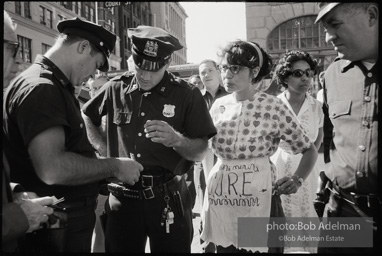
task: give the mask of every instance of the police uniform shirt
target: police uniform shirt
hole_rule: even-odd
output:
[[[4,96],[3,115],[3,127],[5,134],[4,143],[5,145],[4,150],[9,161],[11,172],[11,178],[12,182],[18,182],[28,191],[34,191],[40,196],[48,196],[65,197],[67,202],[71,199],[80,198],[97,194],[99,189],[98,182],[84,185],[76,186],[48,185],[41,181],[36,174],[32,162],[28,153],[28,145],[35,136],[44,131],[50,128],[59,126],[64,127],[65,137],[65,150],[69,152],[74,152],[86,157],[94,158],[95,154],[93,148],[87,138],[86,129],[81,114],[78,101],[74,96],[74,88],[66,77],[59,68],[46,57],[38,55],[35,60],[34,64],[17,77],[9,87]]]
[[[330,120],[333,125],[333,140],[334,148],[330,152],[330,163],[328,163],[325,171],[326,175],[343,189],[361,194],[376,193],[377,189],[378,175],[377,165],[378,161],[378,89],[379,85],[378,78],[379,67],[378,62],[369,70],[360,62],[351,62],[337,58],[327,69],[325,75],[325,90],[324,95],[327,105],[324,104],[324,112],[328,113]],[[325,136],[331,135],[330,130],[330,123],[324,121],[324,130]],[[326,146],[326,153],[328,149]]]
[[[133,76],[128,77],[124,76],[116,77],[103,86],[99,94],[87,102],[83,107],[83,111],[92,121],[95,125],[100,125],[102,116],[107,115],[107,153],[109,157],[131,157],[144,165],[157,166],[173,171],[182,157],[171,147],[167,147],[160,143],[152,142],[150,138],[146,138],[146,134],[144,131],[144,126],[147,120],[162,120],[166,122],[177,131],[191,139],[196,138],[211,137],[215,135],[216,131],[203,98],[198,88],[192,89],[188,87],[187,83],[171,74],[165,72],[164,77],[161,82],[149,91],[142,91],[138,87]]]

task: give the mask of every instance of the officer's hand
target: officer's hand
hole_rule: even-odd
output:
[[[118,161],[119,159],[119,170],[116,175],[115,177],[119,180],[130,185],[134,185],[139,179],[140,175],[140,172],[143,171],[143,166],[139,163],[129,158],[117,158]]]
[[[299,185],[295,180],[290,177],[286,176],[284,176],[284,177],[276,181],[277,187],[278,185],[278,190],[279,194],[287,194],[285,195],[296,193],[299,187]]]
[[[53,204],[53,198],[51,197],[40,197],[42,198],[28,199],[27,199],[17,202],[18,203],[28,219],[29,227],[27,232],[31,232],[35,230],[40,229],[42,224],[48,221],[48,215],[51,215],[53,212],[53,208],[47,207],[47,205],[49,205]]]
[[[145,133],[146,131],[146,136],[147,138],[151,138],[152,141],[157,143],[161,143],[167,147],[176,147],[180,140],[181,134],[173,129],[167,122],[159,120],[149,120],[145,123],[144,128]]]
[[[26,192],[18,192],[13,194],[13,200],[14,202],[18,202],[22,201],[26,199],[31,199],[38,198],[38,195],[36,193],[32,192],[28,192],[30,191]]]

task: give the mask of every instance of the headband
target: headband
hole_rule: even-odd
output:
[[[248,43],[254,47],[257,52],[259,59],[259,66],[261,70],[263,63],[263,57],[262,53],[260,49],[257,45],[253,43],[248,41]]]

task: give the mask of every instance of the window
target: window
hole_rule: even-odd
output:
[[[77,2],[78,11],[77,14],[82,15],[82,3],[81,2]]]
[[[96,19],[95,21],[94,8],[90,8],[90,21],[95,22],[93,23],[97,23]]]
[[[87,19],[89,19],[89,6],[87,5],[85,5],[85,13],[84,17]]]
[[[32,59],[31,44],[31,39],[24,37],[18,35],[18,40],[20,45],[19,49],[21,57],[23,61],[28,63],[32,63]]]
[[[46,44],[42,43],[42,49],[41,53],[44,54],[51,48],[51,46]]]
[[[72,2],[72,6],[73,10],[77,15],[78,13],[78,6],[77,2]]]
[[[328,45],[325,41],[325,36],[324,29],[322,23],[314,24],[315,16],[305,16],[301,17],[287,21],[275,28],[270,34],[268,38],[268,50],[287,50],[312,48],[327,47]]]
[[[127,27],[127,17],[124,13],[124,27]]]
[[[24,2],[24,16],[27,18],[31,19],[30,4],[29,2]]]
[[[112,31],[115,35],[115,23],[113,20],[111,24],[112,24]]]
[[[49,10],[42,6],[39,7],[40,11],[40,24],[46,25],[47,27],[52,28],[52,11]]]
[[[45,20],[45,8],[41,6],[39,7],[40,11],[40,24],[46,25]]]
[[[47,25],[49,28],[53,28],[52,21],[52,16],[53,14],[51,10],[45,10],[47,11],[46,16],[46,21]]]
[[[15,13],[18,13],[16,14],[22,15],[21,12],[21,2],[17,1],[15,3]]]
[[[66,9],[71,10],[73,9],[73,6],[71,2],[61,2],[61,5],[65,7]]]

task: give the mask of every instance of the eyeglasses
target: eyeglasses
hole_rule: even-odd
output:
[[[295,69],[297,70],[291,71],[292,76],[299,78],[301,78],[304,74],[308,77],[313,77],[314,75],[314,71],[310,69],[306,69],[305,71],[299,69]]]
[[[226,72],[228,68],[233,74],[235,74],[239,73],[239,71],[243,69],[247,68],[249,67],[237,65],[227,65],[223,64],[225,65],[219,65],[218,67],[221,72]]]
[[[5,44],[6,42],[7,44],[12,46],[13,47],[12,52],[13,50],[13,56],[11,57],[16,58],[18,51],[20,45],[19,42],[11,41],[7,40],[3,40]]]

